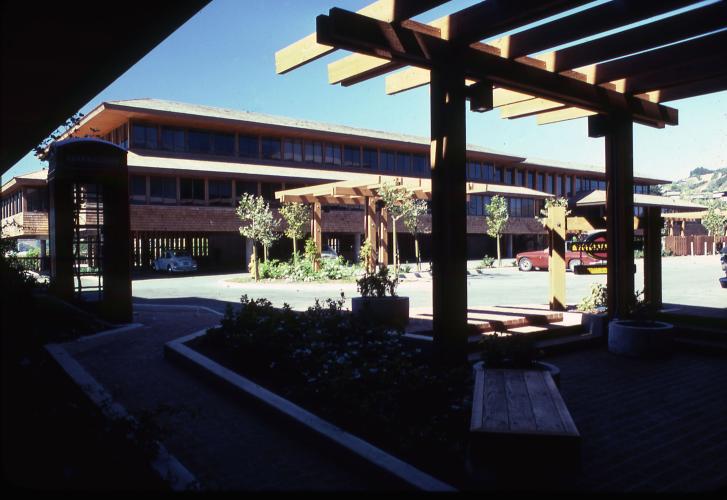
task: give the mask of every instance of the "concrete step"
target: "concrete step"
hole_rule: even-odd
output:
[[[721,356],[719,357],[727,356],[727,341],[722,341],[706,340],[682,337],[675,337],[675,343],[680,347],[693,352],[713,356]]]

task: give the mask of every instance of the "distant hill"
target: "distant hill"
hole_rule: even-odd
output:
[[[687,199],[694,198],[700,198],[715,192],[727,191],[727,167],[713,170],[702,167],[698,167],[690,172],[690,176],[686,178],[667,185],[662,186],[662,193],[673,192],[678,192],[681,198]]]

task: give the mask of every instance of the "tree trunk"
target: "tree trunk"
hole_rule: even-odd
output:
[[[417,271],[421,271],[421,261],[418,242],[418,235],[414,234],[415,246],[415,254],[417,262]]]
[[[253,241],[253,276],[255,281],[259,281],[259,270],[258,266],[257,249],[256,242]]]
[[[292,238],[293,244],[293,262],[296,263],[297,263],[297,243],[296,238]]]
[[[266,262],[267,262],[268,258],[268,247],[267,245],[263,245],[263,261]]]
[[[498,233],[497,238],[497,253],[498,263],[498,267],[502,267],[501,264],[501,258],[500,239],[501,237]]]
[[[399,268],[399,260],[397,240],[396,223],[397,219],[392,218],[393,223],[392,227],[393,245],[393,260],[395,272],[398,276]]]

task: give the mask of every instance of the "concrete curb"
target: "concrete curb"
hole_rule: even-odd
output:
[[[190,335],[176,339],[165,344],[165,356],[191,365],[211,375],[240,392],[252,397],[372,464],[413,486],[423,491],[457,491],[454,487],[439,480],[394,457],[386,452],[324,420],[274,393],[258,385],[246,378],[226,368],[185,345],[188,342],[205,334],[205,329]]]
[[[123,333],[139,328],[143,327],[144,325],[140,323],[130,323],[117,328],[112,329],[103,331],[99,333],[92,335],[80,337],[70,342],[81,343],[106,337],[114,336],[118,334]]]
[[[181,309],[186,309],[201,310],[215,314],[219,316],[224,316],[224,313],[215,310],[208,307],[195,305],[182,305],[152,304],[134,303],[133,306],[134,309],[168,309],[172,310]]]
[[[122,405],[115,401],[100,383],[88,372],[59,344],[49,344],[44,347],[61,367],[101,411],[108,418],[114,420],[129,419],[133,422],[137,421]],[[152,468],[156,471],[163,480],[167,481],[173,491],[187,491],[199,489],[199,483],[193,474],[167,450],[162,443],[158,442],[158,455],[151,463]],[[114,329],[97,335],[116,333],[122,329]],[[133,328],[124,327],[124,332]]]

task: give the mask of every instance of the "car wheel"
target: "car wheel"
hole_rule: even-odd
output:
[[[167,265],[167,272],[171,273],[172,272],[172,268],[171,265]]]
[[[520,271],[524,271],[525,272],[530,271],[534,268],[533,267],[531,260],[525,257],[522,257],[518,262],[518,266]]]
[[[575,273],[575,267],[579,265],[581,265],[581,261],[578,259],[572,259],[568,264],[568,268],[571,272]]]

